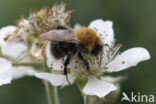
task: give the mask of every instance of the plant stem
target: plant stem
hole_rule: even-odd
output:
[[[87,95],[83,95],[84,103],[84,104],[88,104],[87,99]]]
[[[51,84],[46,81],[45,81],[46,95],[47,93],[48,104],[59,104],[58,93],[58,92],[56,87],[51,85]]]

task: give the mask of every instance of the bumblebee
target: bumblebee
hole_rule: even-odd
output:
[[[87,71],[90,71],[90,68],[88,63],[87,60],[85,60],[82,54],[82,53],[86,54],[90,54],[96,56],[101,52],[101,56],[102,54],[102,50],[103,46],[100,39],[97,34],[95,30],[86,27],[82,27],[75,31],[71,28],[66,26],[57,26],[55,30],[52,30],[41,35],[41,39],[42,38],[46,40],[48,40],[51,42],[50,45],[51,54],[57,59],[63,58],[66,57],[65,61],[64,62],[64,75],[66,75],[67,81],[70,83],[68,80],[67,73],[67,67],[71,60],[72,56],[75,56],[73,55],[78,54],[79,59],[81,60],[86,68]]]

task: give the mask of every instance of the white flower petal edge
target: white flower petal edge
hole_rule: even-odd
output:
[[[0,58],[0,86],[4,84],[9,84],[11,82],[12,78],[12,66],[10,62],[3,58]]]
[[[150,59],[150,55],[148,51],[144,48],[140,47],[135,47],[137,48],[132,48],[125,51],[126,52],[121,53],[121,55],[117,55],[113,61],[108,64],[107,67],[108,67],[107,72],[116,72],[126,69],[130,67],[135,66],[140,62],[143,61],[148,60]]]
[[[97,32],[97,33],[100,37],[104,43],[104,44],[108,44],[110,47],[111,45],[114,40],[114,33],[113,26],[111,25],[113,25],[112,21],[104,21],[101,19],[96,19],[98,20],[94,20],[94,21],[90,23],[88,27],[91,28]]]
[[[50,73],[46,73],[42,72],[44,73],[35,73],[35,76],[38,78],[43,79],[51,83],[52,85],[57,86],[61,86],[68,85],[68,83],[65,75],[59,75]],[[73,76],[69,76],[68,74],[68,79],[70,83],[74,83],[73,82],[75,78]]]
[[[13,67],[13,79],[17,79],[25,76],[34,76],[34,75],[37,71],[31,67],[26,66],[28,67],[24,66],[15,66],[17,67]]]
[[[2,28],[0,31],[0,45],[2,52],[3,55],[8,56],[13,58],[17,58],[23,51],[27,49],[26,45],[23,44],[23,43],[5,42],[4,37],[5,39],[5,36],[9,33],[13,33],[11,32],[15,31],[16,27],[14,26],[9,26]]]
[[[97,78],[93,77],[91,77],[88,81],[84,88],[83,87],[83,92],[87,95],[95,95],[99,97],[100,98],[104,97],[105,96],[111,92],[117,89],[115,85],[112,84],[105,81],[99,80]]]
[[[100,79],[104,81],[109,82],[114,84],[118,84],[123,81],[127,79],[127,76],[119,76],[115,77],[109,76],[102,76]]]

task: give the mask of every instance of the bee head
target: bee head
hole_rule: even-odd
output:
[[[85,44],[89,51],[92,51],[95,46],[99,41],[99,39],[95,31],[92,29],[84,27],[82,27],[76,31],[76,33],[77,39],[81,42],[79,43]]]

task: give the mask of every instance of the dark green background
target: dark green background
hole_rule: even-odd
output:
[[[130,94],[130,92],[135,92],[135,93],[139,92],[142,94],[152,94],[156,96],[156,85],[155,81],[156,77],[155,72],[156,74],[155,64],[154,64],[156,60],[155,56],[156,50],[156,20],[156,0],[64,0],[68,5],[69,10],[74,8],[75,12],[72,16],[72,25],[79,23],[87,26],[92,20],[100,18],[106,20],[112,20],[114,24],[115,36],[118,40],[118,42],[123,44],[122,51],[132,47],[136,47],[139,46],[144,47],[148,49],[151,55],[151,60],[141,63],[137,67],[133,67],[129,69],[115,74],[116,75],[128,75],[129,78],[122,84],[122,91],[126,92],[126,93]],[[14,81],[9,85],[5,85],[0,87],[0,104],[47,104],[45,90],[41,80],[34,78],[27,77]],[[27,17],[29,13],[29,10],[38,9],[45,5],[52,6],[56,2],[62,2],[60,1],[53,0],[55,1],[49,0],[0,0],[0,27],[10,25],[14,25],[19,18],[23,15],[23,16]],[[70,86],[72,87],[67,87],[60,90],[61,104],[82,104],[82,99],[80,94],[76,86]],[[121,95],[116,104],[120,104]],[[122,104],[131,104],[126,102],[125,102]],[[149,104],[147,103],[139,103],[142,104]]]

